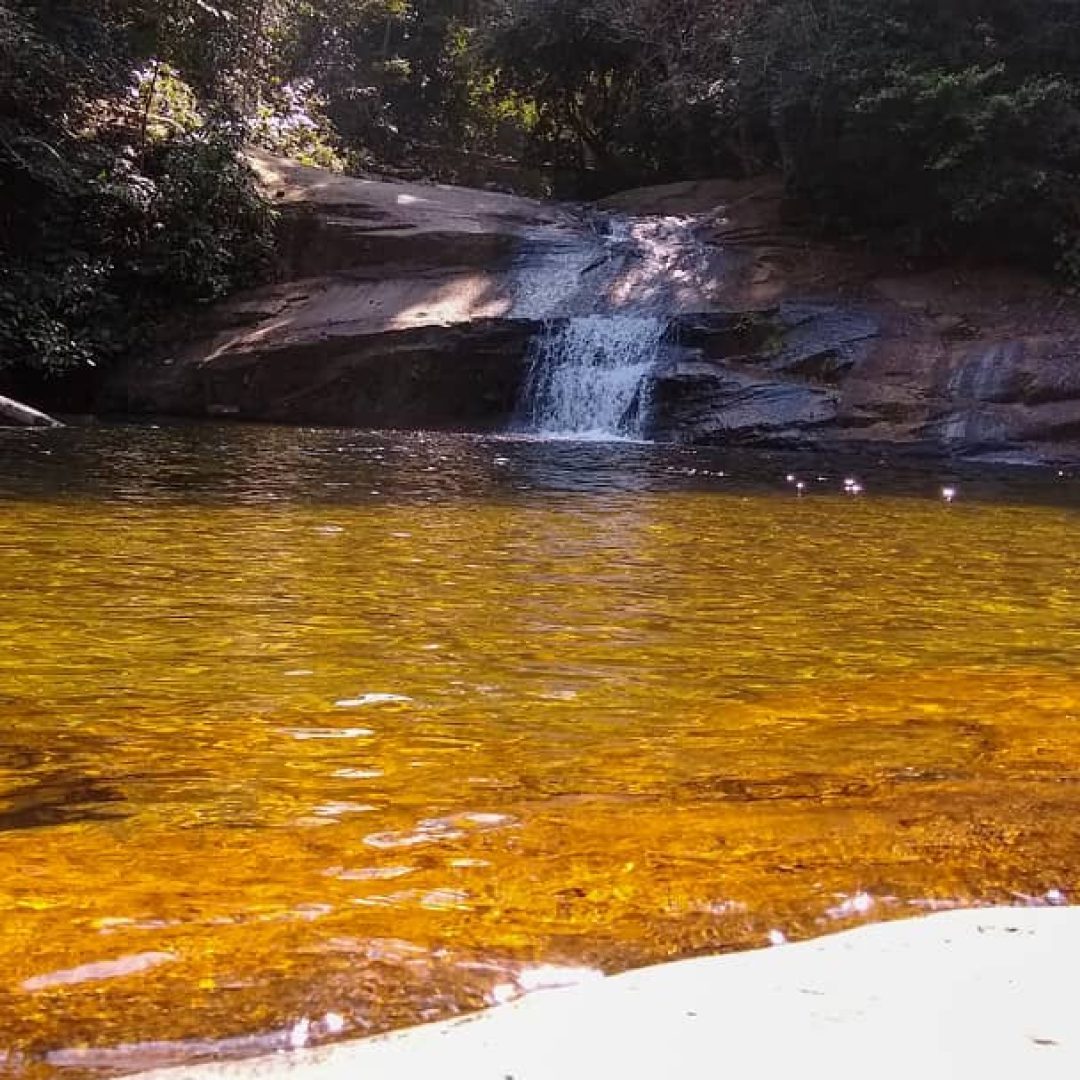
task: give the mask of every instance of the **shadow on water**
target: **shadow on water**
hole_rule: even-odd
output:
[[[124,793],[111,781],[100,777],[100,761],[108,757],[108,740],[85,737],[63,729],[59,721],[46,710],[11,699],[0,699],[0,833],[62,825],[117,820],[130,816],[130,811],[121,806],[126,800]]]
[[[70,824],[116,820],[131,816],[130,812],[116,807],[126,799],[119,790],[97,779],[76,773],[61,772],[44,780],[39,780],[0,794],[0,832],[31,829]]]

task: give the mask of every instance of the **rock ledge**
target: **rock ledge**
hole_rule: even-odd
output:
[[[1070,1080],[1080,1074],[1080,1026],[1077,1022],[1072,958],[1080,952],[1080,908],[1004,909],[960,911],[864,927],[817,940],[753,952],[673,963],[532,996],[473,1017],[334,1046],[249,1060],[140,1074],[139,1080],[419,1080],[595,1080],[599,1077],[640,1080],[682,1076],[772,1078],[798,1076],[814,1080],[898,1080],[1012,1076],[1033,1080]]]

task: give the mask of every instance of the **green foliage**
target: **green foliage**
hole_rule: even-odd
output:
[[[110,162],[91,152],[75,163],[69,152],[64,186],[48,193],[48,216],[34,222],[37,243],[11,255],[0,291],[0,366],[29,366],[56,372],[106,361],[143,341],[163,312],[220,299],[237,287],[254,282],[267,269],[271,252],[271,217],[230,141],[203,134],[153,144],[137,161],[122,154]]]
[[[162,297],[193,304],[217,301],[238,287],[254,283],[266,269],[272,254],[270,210],[254,188],[252,176],[237,154],[235,144],[226,138],[201,136],[163,142],[146,154],[141,192],[137,230],[128,236],[131,246],[124,282],[130,293],[144,298],[145,304],[159,304]]]
[[[497,91],[532,101],[536,119],[529,129],[532,155],[592,175],[599,190],[635,182],[731,170],[734,160],[725,129],[738,118],[723,116],[724,66],[729,60],[730,21],[722,7],[696,0],[593,0],[585,5],[567,0],[506,0],[482,36],[484,62],[494,71]]]
[[[824,4],[789,0],[762,22],[763,30],[746,29],[738,45],[744,54],[737,89],[759,132],[772,143],[771,155],[782,167],[790,190],[804,198],[829,228],[888,231],[915,252],[958,249],[1004,254],[1048,265],[1053,262],[1058,232],[1075,227],[1074,179],[1080,170],[1080,130],[1074,65],[1054,68],[1067,59],[1045,35],[1043,20],[1062,6],[1037,0],[1003,0],[989,5],[840,0]],[[1072,17],[1074,38],[1080,27],[1080,13]]]
[[[326,114],[326,100],[316,92],[312,80],[300,80],[293,83],[279,84],[276,80],[264,87],[260,103],[248,123],[248,135],[252,142],[274,153],[306,165],[341,172],[347,168],[350,156],[343,151],[337,131]]]
[[[111,10],[78,5],[70,8],[3,1],[0,10],[0,206],[0,368],[13,375],[35,372],[61,376],[103,364],[148,338],[163,313],[214,300],[260,276],[268,267],[272,221],[252,176],[238,158],[237,128],[202,111],[197,94],[176,69],[156,58],[136,57]]]
[[[472,42],[479,10],[463,0],[320,0],[297,5],[283,29],[276,76],[281,86],[299,88],[317,105],[310,117],[326,116],[347,156],[370,165],[417,167],[428,175],[439,175],[445,161],[466,147],[481,152],[492,149],[491,131],[499,124],[498,109],[490,95],[477,92],[487,81],[487,73],[476,64]]]
[[[486,42],[486,58],[497,71],[497,89],[536,101],[536,117],[531,133],[535,146],[561,164],[571,164],[583,169],[598,166],[607,171],[618,170],[620,159],[639,146],[643,118],[642,84],[648,74],[645,52],[632,28],[608,22],[599,8],[569,0],[530,0],[509,7],[492,27]]]
[[[638,182],[775,170],[824,229],[879,235],[913,253],[961,251],[1019,259],[1080,279],[1080,6],[1068,0],[0,0],[0,368],[70,373],[101,364],[146,340],[165,311],[212,302],[265,273],[270,261],[271,216],[237,154],[246,139],[312,164],[342,169],[361,165],[468,182],[514,179],[518,166],[548,170],[565,194],[593,194]]]
[[[1019,258],[1044,266],[1074,264],[1080,235],[1076,189],[1080,168],[1080,6],[1058,0],[793,0],[505,0],[485,36],[487,64],[496,72],[495,86],[535,100],[538,119],[530,131],[535,152],[563,162],[573,158],[603,186],[617,186],[633,174],[652,180],[780,168],[789,189],[831,230],[882,232],[914,253],[961,250]]]

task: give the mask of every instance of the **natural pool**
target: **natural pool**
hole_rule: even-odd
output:
[[[29,1077],[79,1076],[402,1025],[477,1006],[550,976],[538,964],[620,967],[767,942],[950,904],[1057,899],[1080,886],[1080,480],[1056,472],[796,461],[771,455],[265,428],[108,426],[0,436],[0,1073]]]

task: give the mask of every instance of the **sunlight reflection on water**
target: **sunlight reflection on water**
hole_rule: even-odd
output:
[[[1076,479],[1053,470],[1003,470],[665,448],[207,425],[0,433],[0,900],[3,904],[0,1064],[32,1077],[234,1054],[412,1023],[512,997],[562,968],[587,972],[819,933],[851,921],[988,901],[1059,903],[1075,893],[1080,875],[1080,568]]]

